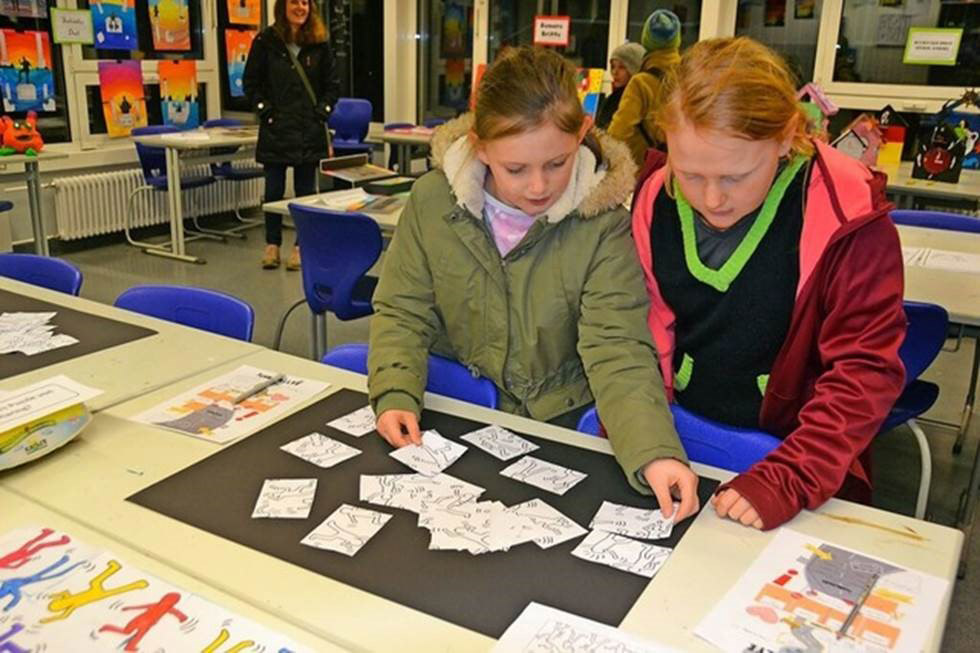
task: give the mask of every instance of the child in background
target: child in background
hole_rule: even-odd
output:
[[[634,203],[633,230],[652,303],[649,321],[670,398],[699,415],[733,426],[761,429],[785,439],[783,443],[747,471],[720,487],[712,502],[718,514],[760,529],[771,529],[791,519],[803,508],[815,509],[836,493],[851,499],[870,500],[867,448],[903,388],[904,370],[897,351],[904,338],[903,263],[897,232],[889,217],[883,179],[858,162],[811,138],[812,127],[797,100],[792,77],[779,56],[750,38],[723,38],[697,42],[664,81],[664,100],[656,118],[668,143],[667,163],[643,181]]]
[[[387,254],[373,302],[368,366],[370,395],[380,434],[394,447],[420,442],[419,421],[430,351],[455,359],[498,386],[501,410],[573,427],[594,396],[617,457],[630,483],[645,493],[653,491],[666,517],[673,514],[671,492],[679,497],[678,521],[697,511],[697,476],[691,471],[673,427],[645,320],[649,306],[629,232],[629,215],[621,206],[633,186],[636,170],[624,145],[594,131],[577,98],[574,66],[552,50],[524,47],[505,51],[483,75],[473,111],[437,129],[431,144],[436,169],[416,181]]]
[[[622,96],[629,81],[639,70],[646,52],[643,47],[637,43],[627,42],[615,48],[610,56],[609,67],[612,80],[611,84],[612,92],[603,101],[596,116],[596,126],[601,129],[607,129],[619,106]]]

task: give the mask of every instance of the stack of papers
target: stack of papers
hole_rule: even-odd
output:
[[[29,356],[77,343],[77,339],[63,334],[57,335],[53,334],[56,326],[48,323],[56,314],[55,312],[43,312],[39,313],[23,312],[6,313],[0,314],[0,354],[19,352]]]
[[[318,202],[328,209],[336,211],[353,211],[358,210],[364,206],[375,197],[370,195],[359,187],[348,190],[334,191],[327,193],[322,193],[318,195]]]

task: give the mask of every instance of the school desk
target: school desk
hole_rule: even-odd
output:
[[[23,155],[13,155],[0,157],[0,172],[4,172],[9,164],[23,164],[24,168],[23,177],[26,183],[27,195],[34,240],[35,254],[49,256],[49,249],[45,229],[41,196],[41,185],[39,173],[39,161],[67,158],[69,153],[47,149],[33,156]]]
[[[963,170],[957,184],[912,178],[912,161],[906,161],[897,166],[885,166],[880,169],[888,175],[887,191],[897,196],[897,203],[900,208],[915,208],[914,204],[917,197],[961,200],[972,201],[975,209],[980,209],[980,170]]]
[[[333,392],[343,387],[364,391],[365,377],[267,349],[99,413],[78,440],[36,463],[0,475],[0,484],[48,509],[63,513],[175,569],[338,645],[365,650],[486,651],[494,644],[489,637],[262,554],[135,505],[125,498],[220,450],[217,445],[124,420],[161,401],[242,364],[328,381]],[[710,508],[702,511],[664,568],[643,591],[621,625],[626,630],[689,651],[714,651],[712,647],[692,635],[692,628],[723,595],[772,536],[719,519]],[[957,530],[833,499],[815,513],[804,513],[789,526],[865,553],[953,580],[964,536]],[[605,440],[445,398],[428,396],[425,405],[429,408],[602,453],[611,453]],[[944,598],[939,620],[930,636],[928,650],[939,650],[951,593]],[[700,475],[724,480],[731,474],[709,467],[694,465]],[[202,497],[220,510],[220,497]]]
[[[399,197],[394,197],[395,201],[386,204],[383,210],[374,210],[370,204],[357,211],[374,219],[378,224],[384,236],[390,237],[397,225],[402,210],[405,206],[405,200]],[[327,208],[321,201],[321,197],[328,199],[336,194],[350,192],[345,190],[324,192],[320,195],[316,194],[268,202],[262,205],[263,211],[285,216],[289,215],[289,204],[293,203],[326,210]],[[382,197],[382,201],[388,199]]]
[[[90,401],[90,408],[97,411],[221,364],[260,350],[258,345],[208,333],[135,313],[90,300],[53,291],[7,278],[0,278],[0,290],[81,312],[154,331],[151,335],[76,357],[71,350],[75,345],[26,358],[26,363],[37,358],[39,367],[0,380],[0,390],[10,390],[32,384],[58,374],[64,374],[83,384],[104,390],[103,394]],[[0,370],[5,356],[19,357],[18,370],[23,369],[23,354],[0,354]],[[41,361],[54,355],[60,362],[44,366]],[[12,305],[3,308],[7,311],[34,309]],[[65,323],[66,329],[57,331],[72,334],[70,322]]]
[[[122,565],[135,567],[180,589],[202,597],[233,613],[262,625],[318,652],[331,653],[345,650],[266,611],[258,608],[251,602],[239,599],[190,575],[182,573],[169,565],[123,544],[111,534],[107,535],[92,529],[64,514],[44,508],[32,500],[0,487],[0,535],[22,528],[40,528],[49,527],[66,533],[76,541],[114,555]]]
[[[407,175],[410,171],[412,148],[429,148],[432,137],[433,129],[420,126],[412,127],[392,129],[371,133],[370,138],[397,148],[397,159],[399,173]]]

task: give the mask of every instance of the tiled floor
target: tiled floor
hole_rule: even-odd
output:
[[[82,268],[85,280],[81,293],[84,297],[109,303],[126,288],[139,283],[170,283],[195,285],[227,291],[251,303],[256,312],[255,342],[271,347],[278,321],[289,306],[302,298],[300,274],[283,270],[265,271],[258,266],[264,239],[261,228],[250,230],[248,240],[224,243],[196,242],[188,245],[189,251],[207,257],[207,265],[193,265],[150,256],[124,244],[105,245],[67,253],[63,256]],[[880,437],[875,443],[875,504],[882,508],[911,514],[919,476],[918,452],[910,432],[903,427]],[[961,492],[965,489],[980,433],[980,417],[975,416],[965,448],[959,456],[952,456],[953,431],[939,427],[924,427],[932,445],[933,481],[929,511],[932,521],[952,525]],[[976,609],[980,598],[980,532],[965,553],[970,573],[956,585],[942,651],[976,651]],[[942,353],[924,377],[940,384],[941,396],[930,417],[958,421],[969,377],[974,345],[968,341],[958,353]],[[286,326],[280,350],[302,356],[310,356],[310,318],[303,305],[294,312]],[[330,316],[328,331],[329,346],[346,342],[367,340],[369,318],[342,323]],[[293,243],[294,232],[285,233],[286,245]]]

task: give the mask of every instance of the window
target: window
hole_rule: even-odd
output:
[[[418,22],[420,29],[418,50],[418,114],[424,122],[432,120],[451,118],[466,110],[469,100],[472,74],[473,0],[420,0],[418,7]]]
[[[141,59],[148,60],[172,58],[178,56],[182,59],[194,59],[201,60],[205,59],[204,50],[200,0],[189,0],[188,4],[190,23],[190,51],[155,50],[147,1],[141,0],[136,3],[136,24],[139,50],[129,50],[103,49],[92,46],[82,46],[82,57],[87,60],[96,60],[100,59],[115,60]],[[89,9],[92,0],[78,0],[77,5],[79,9]]]
[[[372,103],[373,114],[372,121],[382,122],[384,113],[383,54],[384,56],[383,19],[383,0],[352,0],[351,7],[350,25],[351,25],[350,54],[347,63],[351,71],[350,96],[367,99]]]
[[[629,2],[628,26],[628,41],[640,43],[642,30],[647,17],[657,9],[666,9],[674,12],[678,17],[682,26],[681,45],[682,50],[697,41],[700,33],[700,21],[702,10],[702,3],[698,0],[684,0],[676,1],[656,0],[644,0],[639,2],[635,1]]]
[[[783,56],[791,70],[796,76],[800,85],[813,81],[816,49],[823,0],[740,0],[737,11],[735,32],[736,36],[747,36],[765,44]]]
[[[488,54],[488,58],[491,63],[502,48],[513,45],[530,45],[533,41],[533,22],[536,15],[566,15],[571,18],[569,46],[557,50],[581,67],[607,68],[610,9],[610,3],[587,0],[491,0]]]

